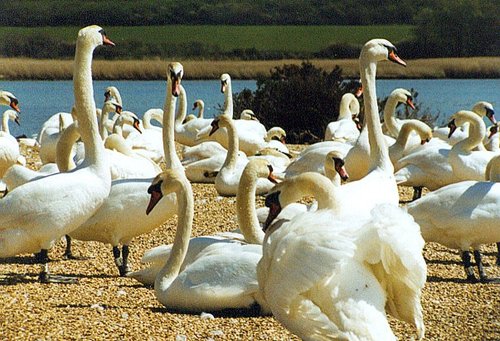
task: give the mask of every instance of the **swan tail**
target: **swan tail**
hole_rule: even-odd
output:
[[[367,227],[367,232],[363,234],[362,243],[371,246],[365,253],[363,260],[370,264],[376,277],[386,291],[387,297],[386,309],[388,313],[399,319],[407,322],[415,326],[419,339],[423,338],[425,330],[421,302],[421,295],[426,279],[427,268],[423,256],[424,241],[421,235],[419,226],[406,210],[392,205],[380,205],[372,210],[372,220]]]

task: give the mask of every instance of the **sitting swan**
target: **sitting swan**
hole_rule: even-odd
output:
[[[491,180],[475,181],[465,181],[454,183],[427,194],[423,197],[413,202],[408,204],[408,211],[420,226],[423,238],[427,242],[437,242],[447,247],[460,250],[463,263],[468,281],[475,282],[476,280],[470,255],[470,248],[474,248],[474,256],[479,272],[480,281],[485,282],[490,281],[484,271],[479,250],[481,244],[500,242],[500,183],[492,180],[499,181],[500,167],[500,155],[491,159],[488,168],[488,176]],[[500,253],[497,258],[497,263],[500,259]]]
[[[109,195],[111,182],[108,162],[104,157],[104,147],[100,138],[95,117],[96,108],[93,96],[92,74],[91,67],[93,50],[100,45],[114,45],[106,36],[101,27],[93,25],[79,30],[76,46],[73,85],[74,83],[75,111],[80,127],[81,136],[85,146],[85,161],[73,171],[66,173],[59,173],[29,182],[16,188],[0,201],[0,257],[8,257],[23,253],[41,252],[39,259],[42,264],[40,279],[43,283],[56,279],[48,274],[47,259],[47,251],[56,240],[75,229],[92,215]]]
[[[155,204],[162,196],[170,191],[175,191],[179,202],[178,225],[174,242],[167,255],[168,259],[159,272],[154,283],[155,293],[159,301],[167,307],[178,310],[195,312],[220,310],[230,308],[248,308],[256,303],[260,305],[263,313],[268,313],[267,307],[261,302],[257,292],[256,265],[262,254],[261,244],[263,233],[258,224],[256,214],[253,208],[257,177],[272,177],[272,170],[264,160],[254,160],[249,163],[244,172],[242,190],[238,193],[237,214],[243,236],[238,237],[239,240],[221,236],[206,236],[189,239],[194,212],[191,187],[186,178],[179,171],[167,171],[151,185],[150,190],[152,197],[148,212],[154,208]],[[133,273],[129,275],[134,277],[138,275]]]
[[[386,312],[395,317],[412,325],[416,328],[419,339],[423,338],[425,331],[422,312],[421,297],[426,278],[426,266],[422,253],[424,244],[418,226],[408,214],[395,205],[378,205],[366,216],[335,214],[338,200],[331,190],[335,186],[318,173],[305,173],[279,184],[279,190],[266,198],[266,204],[274,214],[296,197],[297,185],[301,181],[304,193],[313,194],[318,201],[318,210],[297,215],[279,227],[274,225],[267,229],[263,245],[263,255],[257,266],[257,272],[260,291],[276,319],[292,332],[305,340],[359,339],[364,340],[396,340],[387,320]]]
[[[355,95],[351,93],[347,93],[342,96],[340,104],[339,113],[337,120],[328,124],[325,130],[324,141],[329,141],[330,140],[354,144],[359,136],[359,131],[356,124],[352,119],[359,114],[360,108],[359,102]]]
[[[485,180],[485,170],[488,163],[492,158],[500,153],[486,150],[474,151],[473,149],[479,145],[482,145],[486,132],[484,121],[472,111],[461,110],[451,116],[451,122],[449,123],[450,131],[450,136],[453,134],[457,126],[461,126],[464,122],[469,122],[469,136],[452,147],[448,157],[450,163],[454,173],[459,180],[473,180],[480,181]]]

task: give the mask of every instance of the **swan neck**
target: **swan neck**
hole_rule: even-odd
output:
[[[351,103],[358,100],[352,97],[354,97],[344,95],[341,100],[339,110],[339,115],[337,121],[342,120],[347,120],[352,119],[352,115],[356,114],[355,113],[351,111]]]
[[[466,121],[470,123],[468,133],[468,137],[463,140],[459,142],[453,147],[457,150],[470,151],[476,147],[482,144],[484,139],[486,130],[484,122],[480,117],[475,114],[471,114],[466,117]]]
[[[199,107],[198,118],[204,118],[204,106],[203,104],[199,104]]]
[[[257,215],[255,201],[255,195],[257,187],[257,182],[258,178],[254,172],[250,172],[245,169],[241,178],[236,198],[236,209],[238,224],[246,242],[253,244],[262,244],[265,235],[260,226]]]
[[[386,103],[384,107],[384,122],[390,135],[393,137],[397,137],[399,132],[398,129],[396,118],[394,116],[397,105],[399,103],[397,98],[393,97],[394,96],[389,96]]]
[[[109,113],[107,107],[107,105],[105,104],[101,111],[101,114],[99,123],[100,135],[102,140],[104,141],[108,136],[108,132],[106,126],[106,124],[109,118]]]
[[[2,125],[1,130],[6,133],[10,135],[10,130],[8,122],[9,120],[8,111],[4,112],[2,119]]]
[[[56,146],[56,164],[60,172],[66,172],[76,167],[72,157],[73,146],[77,141],[80,137],[80,134],[76,123],[72,123],[62,132]]]
[[[228,82],[226,88],[225,94],[224,109],[223,114],[226,115],[230,116],[232,119],[233,115],[233,102],[232,87],[231,82]]]
[[[166,98],[164,106],[163,125],[162,133],[166,167],[167,169],[182,168],[182,165],[178,156],[176,152],[175,145],[175,115],[176,97],[172,93],[172,83],[169,77],[167,80]]]
[[[389,172],[393,173],[393,167],[389,157],[388,150],[382,131],[378,114],[378,109],[376,91],[376,76],[377,66],[376,62],[369,61],[367,62],[362,59],[360,61],[360,71],[362,83],[364,86],[363,96],[365,113],[365,125],[368,130],[368,134],[370,149],[371,164],[369,169],[381,168]]]
[[[401,128],[398,135],[395,143],[403,148],[405,147],[408,141],[411,132],[417,129],[410,123],[405,123]]]
[[[179,84],[179,93],[178,100],[179,104],[175,120],[175,127],[176,129],[181,128],[186,117],[187,111],[187,99],[186,92],[183,86]]]
[[[331,167],[326,167],[326,165],[324,169],[325,173],[325,176],[331,180],[332,184],[336,187],[342,186],[341,185],[341,180],[340,176],[336,170]]]
[[[85,146],[85,164],[96,164],[105,162],[104,153],[104,147],[98,129],[97,119],[95,115],[96,111],[92,79],[92,55],[95,47],[77,43],[75,54],[75,61],[73,78],[75,105],[75,115],[79,123],[81,138]]]
[[[227,128],[226,126],[228,137],[228,149],[226,158],[223,167],[227,168],[231,168],[235,167],[237,161],[239,149],[239,142],[235,126],[232,119],[228,121]]]
[[[168,260],[158,274],[155,280],[155,291],[157,296],[162,296],[163,291],[168,290],[170,285],[175,279],[179,273],[184,260],[187,253],[190,239],[194,214],[194,201],[191,186],[185,178],[181,183],[181,188],[176,192],[178,209],[177,211],[178,221],[174,242]]]

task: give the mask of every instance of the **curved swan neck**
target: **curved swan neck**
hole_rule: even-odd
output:
[[[339,115],[337,120],[341,120],[345,119],[347,120],[352,119],[352,116],[358,114],[359,112],[359,102],[354,95],[350,93],[345,93],[342,97],[340,104],[339,111]],[[351,106],[353,106],[355,110],[351,110]],[[357,105],[357,111],[356,108],[356,103]]]
[[[397,124],[396,118],[394,116],[399,100],[394,96],[389,96],[385,105],[383,115],[384,115],[384,119],[385,127],[386,125],[388,131],[392,137],[397,137],[399,132],[397,131],[399,130]]]
[[[179,89],[178,104],[179,104],[175,120],[175,126],[176,130],[182,126],[187,114],[187,99],[186,92],[183,86],[179,84]]]
[[[460,121],[470,122],[469,133],[468,137],[461,141],[456,144],[453,148],[457,150],[470,151],[476,147],[481,144],[484,139],[486,129],[484,121],[478,115],[471,111],[463,111],[459,112],[459,117],[457,124],[461,126]]]
[[[256,211],[255,202],[255,195],[257,187],[257,182],[258,178],[256,171],[253,167],[246,167],[241,177],[236,198],[236,209],[238,224],[246,242],[253,244],[262,244],[265,235],[260,227]]]
[[[418,128],[419,129],[415,123],[411,122],[405,122],[407,123],[403,124],[400,130],[395,143],[396,144],[403,148],[405,147],[408,141],[411,132],[414,131],[418,131]]]
[[[107,149],[111,150],[115,150],[118,152],[127,156],[134,156],[136,155],[133,150],[129,147],[125,141],[125,139],[121,135],[114,133],[116,134],[113,134],[109,135],[104,144]]]
[[[10,135],[9,120],[9,112],[8,110],[4,112],[2,118],[2,128],[1,126],[2,131]]]
[[[188,249],[194,215],[194,202],[191,185],[187,179],[183,175],[180,184],[180,189],[176,191],[178,210],[177,209],[178,222],[173,245],[167,262],[159,272],[155,280],[154,288],[157,295],[167,289],[179,273],[180,270]]]
[[[197,117],[200,118],[204,118],[204,102],[200,100],[200,101],[196,102],[198,103],[197,105],[199,109],[199,111]]]
[[[95,118],[96,107],[95,105],[92,78],[92,57],[95,47],[87,42],[79,39],[77,41],[75,55],[75,63],[73,77],[75,105],[75,114],[79,123],[81,138],[85,146],[85,164],[97,164],[105,161],[104,155],[104,147],[98,129],[97,121]]]
[[[341,185],[341,180],[340,176],[334,167],[326,166],[326,164],[324,168],[325,174],[325,176],[331,180],[332,184],[336,187],[342,186]]]
[[[238,137],[235,126],[232,119],[228,119],[225,126],[227,130],[228,138],[228,149],[226,158],[222,167],[231,168],[235,167],[237,161],[239,149],[239,142]]]
[[[100,127],[100,135],[102,140],[104,141],[108,136],[108,131],[106,127],[106,124],[109,118],[109,114],[108,107],[105,103],[101,111],[100,121],[99,119]]]
[[[314,196],[318,203],[318,209],[328,209],[337,210],[339,204],[336,198],[336,192],[337,190],[330,180],[324,176],[323,176],[318,173],[308,172],[292,178],[288,182],[288,192],[290,196],[290,199],[286,200],[285,205],[299,200],[306,196]]]
[[[365,114],[365,125],[368,130],[368,135],[370,147],[370,154],[371,160],[370,169],[379,168],[383,169],[389,172],[393,173],[393,167],[389,157],[388,150],[381,127],[378,115],[378,109],[375,83],[376,79],[377,63],[369,59],[369,58],[363,50],[360,56],[360,68],[361,80],[364,87],[363,94]]]
[[[72,157],[73,146],[77,141],[80,137],[80,133],[78,127],[77,122],[75,121],[67,127],[62,133],[57,143],[56,148],[56,163],[58,168],[60,172],[66,172],[76,167]]]
[[[177,168],[182,169],[183,167],[178,156],[176,152],[175,145],[175,115],[176,97],[172,93],[172,87],[173,89],[172,81],[170,77],[168,77],[167,80],[166,98],[163,111],[164,111],[163,120],[163,127],[162,132],[165,158],[166,168],[171,169]]]

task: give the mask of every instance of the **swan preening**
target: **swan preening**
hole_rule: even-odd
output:
[[[99,207],[109,194],[111,183],[108,161],[104,158],[104,147],[100,138],[95,117],[95,103],[93,97],[92,72],[91,67],[93,51],[99,45],[114,45],[106,36],[102,28],[94,25],[84,28],[79,31],[76,45],[74,75],[73,79],[75,100],[75,114],[79,122],[81,137],[85,145],[85,161],[73,171],[66,173],[60,173],[31,181],[12,190],[0,203],[0,257],[7,257],[26,252],[34,253],[42,251],[40,281],[50,281],[53,275],[48,272],[46,253],[56,240],[75,229],[91,216]]]

